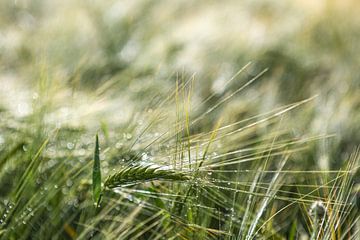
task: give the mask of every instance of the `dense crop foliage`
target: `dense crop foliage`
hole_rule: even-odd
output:
[[[359,179],[360,141],[360,77],[358,67],[360,63],[359,4],[355,1],[294,1],[290,2],[274,1],[118,1],[32,1],[0,1],[0,239],[300,239],[358,239],[360,235]]]

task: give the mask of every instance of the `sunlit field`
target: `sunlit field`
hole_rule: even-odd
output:
[[[360,4],[356,0],[283,1],[249,0],[210,1],[136,0],[123,1],[17,0],[0,0],[0,239],[138,239],[181,240],[214,239],[237,240],[266,239],[313,240],[317,239],[334,240],[360,239]]]

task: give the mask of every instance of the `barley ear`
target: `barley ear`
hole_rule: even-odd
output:
[[[165,170],[158,167],[146,166],[139,165],[137,166],[126,166],[121,169],[117,172],[107,177],[104,184],[104,188],[115,188],[120,187],[124,185],[140,183],[156,180],[162,180],[181,181],[188,180],[190,177],[183,173],[170,170]]]

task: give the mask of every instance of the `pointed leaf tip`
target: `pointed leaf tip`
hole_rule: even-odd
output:
[[[100,203],[101,195],[101,175],[100,156],[100,151],[98,134],[96,134],[95,148],[94,153],[94,157],[93,174],[92,178],[93,182],[92,181],[93,189],[93,198],[94,204],[98,207]]]

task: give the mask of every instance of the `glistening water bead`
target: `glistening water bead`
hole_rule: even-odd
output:
[[[315,201],[311,206],[309,212],[310,216],[315,220],[316,218],[319,222],[319,220],[322,220],[326,213],[326,207],[324,205],[322,201]]]

